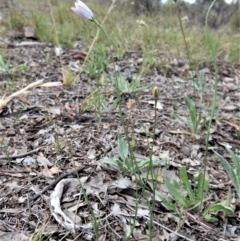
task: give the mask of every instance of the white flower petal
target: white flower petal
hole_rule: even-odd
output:
[[[74,13],[76,13],[76,14],[84,19],[91,20],[93,19],[93,14],[92,12],[82,1],[78,0],[75,3],[75,7],[73,7],[71,8]]]

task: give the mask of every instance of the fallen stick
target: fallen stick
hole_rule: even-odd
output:
[[[53,187],[59,182],[63,179],[68,176],[77,173],[75,172],[79,172],[85,169],[85,167],[79,167],[79,168],[71,170],[72,171],[68,171],[68,172],[61,175],[55,180],[52,183],[47,186],[41,191],[37,194],[31,198],[30,197],[30,201],[35,201],[37,199],[44,193],[48,190]]]
[[[0,155],[0,160],[10,159],[14,159],[21,158],[27,156],[31,154],[33,154],[39,151],[39,149],[36,149],[28,152],[15,155]]]

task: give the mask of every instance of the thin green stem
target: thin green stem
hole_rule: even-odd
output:
[[[102,27],[100,23],[99,23],[94,17],[92,21],[101,29],[101,30],[104,34],[108,42],[110,49],[111,58],[114,66],[115,75],[117,72],[117,71],[113,56],[113,52],[112,50],[111,43],[108,36],[105,31]]]
[[[115,77],[117,78],[117,71],[116,66],[114,60],[113,53],[110,40],[107,34],[99,22],[94,18],[92,20],[97,26],[104,34],[105,38],[106,37],[110,50],[111,59],[113,64],[114,68]],[[100,93],[100,89],[98,84],[98,93]],[[102,100],[99,100],[98,107],[100,108],[100,101]],[[121,96],[118,95],[119,99],[121,99]],[[100,110],[99,108],[99,111],[98,115],[100,115]],[[100,116],[99,119],[100,121]]]
[[[179,6],[177,2],[178,14],[178,18],[180,25],[181,30],[184,40],[186,50],[189,62],[189,65],[192,66],[190,51],[188,45],[186,41],[186,38],[182,23],[180,16],[180,11],[181,11]]]
[[[204,154],[204,167],[203,174],[204,177],[202,181],[202,187],[204,187],[205,176],[206,174],[207,161],[209,145],[210,131],[210,130],[212,123],[213,118],[215,111],[217,95],[218,77],[218,70],[216,57],[216,53],[209,34],[208,22],[209,14],[216,1],[217,0],[214,0],[211,4],[207,12],[205,22],[205,30],[208,42],[211,50],[211,54],[213,59],[214,65],[215,78],[214,87],[214,91],[211,109],[210,118],[207,130],[206,141],[205,139],[206,146]],[[201,202],[200,208],[202,209],[204,193],[204,189],[203,191],[202,189]]]
[[[150,217],[149,230],[149,237],[150,241],[152,241],[154,232],[153,228],[154,226],[154,213],[153,215],[155,204],[155,196],[157,184],[156,186],[155,174],[156,175],[154,171],[153,160],[152,155],[153,157],[153,150],[154,142],[156,134],[157,115],[157,101],[158,101],[155,97],[154,112],[154,124],[153,137],[153,141],[152,146],[150,149],[150,165],[151,177],[153,186],[152,187],[153,191],[153,195],[151,209]],[[148,179],[148,176],[147,177]]]
[[[136,172],[137,168],[137,163],[133,151],[132,147],[130,143],[128,131],[128,126],[125,125],[124,122],[122,109],[121,104],[121,100],[122,94],[117,91],[117,97],[119,100],[119,110],[121,125],[122,125],[124,129],[124,133],[126,137],[129,149],[130,157],[130,158],[132,162],[132,166],[135,165],[135,168],[132,169],[136,171],[135,172],[136,178],[138,175],[139,181],[140,181],[143,188],[141,195],[140,193],[139,195],[137,191],[136,198],[136,205],[134,219],[132,226],[131,224],[131,229],[130,233],[132,233],[134,231],[135,225],[137,219],[137,215],[138,205],[143,194],[146,186],[146,183],[144,183],[139,173]],[[111,43],[105,31],[96,19],[91,20],[99,27],[104,34],[108,42],[110,48],[110,52],[114,68],[115,78],[118,80],[117,68],[116,67],[113,56],[113,52],[111,47]],[[130,236],[129,234],[129,236],[124,238],[124,240],[128,240]]]
[[[130,158],[132,159],[132,162],[136,163],[135,157],[131,146],[130,144],[127,127],[124,124],[123,116],[122,112],[121,103],[121,95],[118,90],[117,93],[117,97],[119,100],[119,110],[121,125],[123,126],[125,135],[127,140],[128,145],[130,154]],[[114,68],[115,78],[117,78],[117,71],[113,56],[113,52],[111,47],[111,43],[108,36],[105,31],[100,24],[96,19],[91,20],[99,27],[104,34],[108,42],[110,49],[111,58],[113,63]],[[136,204],[136,210],[135,215],[134,222],[131,229],[131,233],[132,233],[134,229],[137,216],[137,211],[138,203],[140,199],[140,198],[137,197]],[[123,239],[126,240],[130,237],[127,237]]]

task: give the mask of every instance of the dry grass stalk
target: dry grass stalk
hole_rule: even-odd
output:
[[[61,86],[62,84],[61,82],[57,82],[43,83],[43,80],[40,80],[30,84],[24,88],[18,91],[17,91],[6,98],[3,96],[1,100],[0,98],[0,109],[1,109],[6,105],[12,100],[15,98],[20,96],[21,95],[25,94],[30,90],[36,87],[52,87]]]

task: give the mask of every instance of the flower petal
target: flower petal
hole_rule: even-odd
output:
[[[87,7],[87,5],[82,2],[83,1],[77,0],[75,3],[75,7],[73,7],[71,8],[74,13],[76,13],[76,14],[84,19],[91,20],[93,19],[93,14],[91,10]]]

